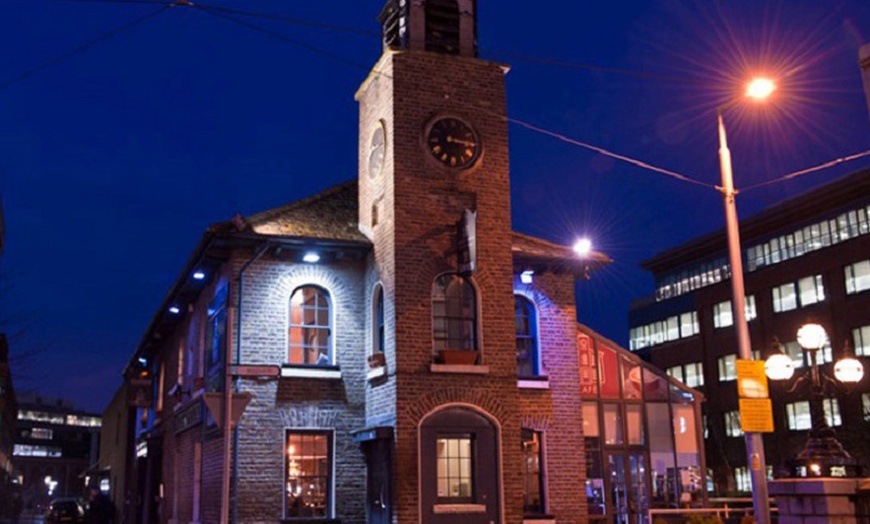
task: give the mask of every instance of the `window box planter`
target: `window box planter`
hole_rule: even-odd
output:
[[[446,349],[438,351],[438,358],[441,363],[448,365],[476,365],[478,358],[478,352],[473,350],[452,350]]]
[[[379,352],[373,354],[368,357],[368,364],[370,369],[374,369],[383,367],[386,365],[386,361],[385,354]]]

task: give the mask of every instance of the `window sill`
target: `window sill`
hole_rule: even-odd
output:
[[[485,365],[468,365],[446,364],[442,364],[432,363],[429,370],[433,373],[444,373],[467,374],[489,374],[489,367]]]
[[[379,366],[368,371],[366,376],[368,381],[372,381],[382,377],[386,376],[387,373],[386,366]]]
[[[525,515],[523,519],[523,524],[556,524],[556,520],[554,516],[550,515],[540,514],[542,515]]]
[[[279,521],[283,524],[294,524],[298,523],[313,524],[341,524],[341,520],[336,518],[316,517],[299,517],[297,518],[286,518]]]
[[[433,514],[453,514],[476,513],[486,513],[486,505],[482,504],[435,504],[433,507]]]
[[[518,378],[517,384],[519,389],[539,389],[546,390],[550,389],[549,381],[549,377],[545,376],[541,376],[539,377],[524,377]]]
[[[307,378],[326,379],[340,379],[342,378],[339,366],[306,366],[288,365],[284,364],[281,369],[281,377]]]

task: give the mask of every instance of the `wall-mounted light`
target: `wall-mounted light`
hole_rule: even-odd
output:
[[[206,276],[205,272],[201,271],[202,270],[197,270],[192,274],[192,278],[195,280],[199,281],[204,280]]]
[[[584,257],[588,255],[592,250],[592,245],[591,241],[587,238],[579,238],[575,243],[573,247],[574,252],[579,256]]]
[[[303,257],[303,261],[307,263],[315,263],[319,262],[321,258],[319,254],[315,252],[306,252]]]
[[[520,275],[520,279],[523,284],[532,284],[533,280],[534,271],[532,270],[524,270]]]
[[[170,314],[176,315],[180,313],[182,311],[181,310],[178,306],[174,305],[171,305],[168,310]]]

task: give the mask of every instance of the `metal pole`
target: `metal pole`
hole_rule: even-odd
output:
[[[745,295],[738,220],[736,208],[730,155],[721,108],[718,111],[719,156],[722,184],[721,190],[724,203],[732,286],[732,310],[737,337],[739,359],[752,360],[751,346],[748,327],[745,314]],[[770,524],[768,491],[766,475],[766,464],[762,437],[761,433],[747,432],[745,438],[747,465],[751,479],[755,519],[758,524]]]

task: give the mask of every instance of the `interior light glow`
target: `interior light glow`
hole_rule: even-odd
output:
[[[179,307],[174,305],[172,306],[170,306],[168,310],[170,314],[176,315],[180,313],[181,311]]]
[[[534,270],[526,270],[521,273],[520,278],[522,283],[525,284],[531,284],[533,281]]]
[[[194,280],[204,280],[206,276],[205,272],[199,270],[194,272],[192,276]]]
[[[573,247],[574,252],[578,255],[582,257],[588,255],[592,250],[592,245],[591,241],[587,238],[579,238],[575,243]]]
[[[303,261],[307,263],[315,263],[319,262],[321,257],[318,253],[314,252],[306,252],[303,257]]]
[[[864,375],[863,364],[855,358],[847,357],[848,358],[843,358],[836,362],[834,368],[834,374],[838,381],[848,384],[853,384],[861,381]]]

